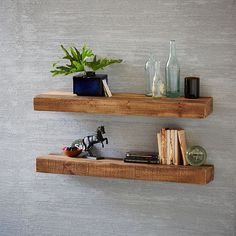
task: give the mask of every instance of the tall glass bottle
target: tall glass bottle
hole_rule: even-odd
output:
[[[146,88],[145,95],[148,96],[152,96],[152,88],[153,78],[155,74],[155,57],[152,53],[147,61],[146,60],[145,67],[145,74],[146,84]]]
[[[165,69],[166,95],[168,97],[176,97],[180,96],[180,67],[177,59],[176,52],[175,40],[171,40],[170,43],[170,49],[168,61],[167,61]]]
[[[156,60],[155,65],[155,74],[153,79],[152,88],[152,96],[158,98],[163,97],[165,94],[165,87],[162,74],[161,71],[161,62],[159,61],[157,62]]]

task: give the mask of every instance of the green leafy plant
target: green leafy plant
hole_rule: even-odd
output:
[[[87,69],[89,68],[89,71],[96,71],[100,69],[103,69],[111,64],[120,63],[123,61],[121,59],[117,59],[99,58],[93,53],[92,49],[88,48],[85,44],[82,48],[80,52],[76,47],[70,47],[68,51],[62,44],[61,47],[65,55],[62,59],[68,60],[70,62],[63,66],[56,63],[53,64],[54,70],[51,70],[52,76],[55,76],[60,74],[65,75],[78,72],[84,72],[88,71]]]

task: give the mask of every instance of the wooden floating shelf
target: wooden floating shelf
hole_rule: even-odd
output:
[[[120,93],[116,93],[111,97],[77,96],[70,92],[56,92],[49,92],[38,95],[34,98],[34,110],[41,111],[73,112],[93,113],[102,114],[125,115],[159,116],[162,117],[191,118],[205,118],[213,111],[213,101],[212,97],[202,97],[198,99],[187,99],[182,97],[176,98],[163,98],[157,99],[140,94]]]
[[[92,160],[81,158],[70,158],[65,156],[55,155],[48,155],[36,158],[36,171],[38,172],[73,175],[88,176],[106,177],[119,178],[141,180],[163,181],[184,183],[201,184],[206,184],[213,180],[214,176],[214,166],[210,165],[206,165],[198,167],[188,166],[161,165],[153,164],[146,164],[126,163],[122,160],[110,159],[96,160]]]

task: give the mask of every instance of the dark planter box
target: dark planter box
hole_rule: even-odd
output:
[[[73,77],[73,93],[78,95],[79,96],[105,96],[102,80],[104,80],[104,78],[107,82],[107,75],[105,74],[96,74],[93,72],[87,72],[86,75],[77,75]]]

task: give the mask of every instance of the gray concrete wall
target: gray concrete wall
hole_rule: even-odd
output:
[[[98,236],[123,235],[163,235],[174,236],[205,235],[210,236],[235,235],[235,225],[236,159],[235,154],[236,78],[236,2],[232,0],[200,0],[173,0],[123,0],[119,1],[99,0],[1,0],[0,5],[0,135],[1,144],[0,153],[0,235],[94,235]],[[80,46],[85,41],[100,55],[124,58],[124,64],[114,66],[106,70],[109,75],[109,83],[112,91],[144,92],[144,64],[150,52],[154,52],[159,58],[163,59],[163,67],[168,55],[168,41],[176,38],[181,69],[181,78],[191,74],[201,76],[201,94],[214,96],[214,112],[209,118],[202,120],[164,118],[113,116],[67,113],[33,112],[32,97],[44,91],[53,90],[71,90],[72,84],[71,76],[52,78],[49,73],[51,63],[61,55],[59,44]],[[204,146],[208,153],[208,162],[215,164],[215,181],[205,186],[169,183],[66,176],[35,173],[35,158],[51,151],[59,151],[61,147],[76,139],[92,132],[101,124],[105,125],[110,144],[104,149],[99,148],[99,152],[106,156],[120,156],[129,150],[156,150],[155,134],[161,127],[171,125],[185,128],[189,144],[198,144]]]

